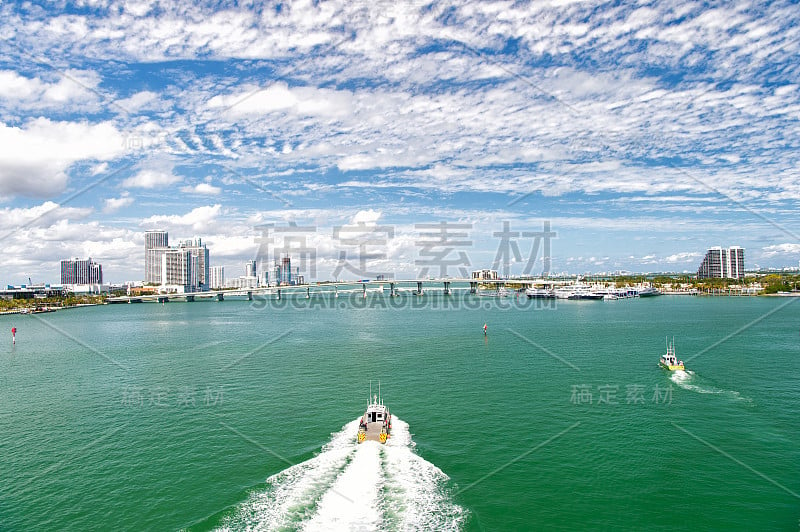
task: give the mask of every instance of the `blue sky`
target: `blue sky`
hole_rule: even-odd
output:
[[[201,235],[209,246],[212,264],[226,266],[226,276],[243,275],[245,259],[271,259],[287,233],[276,232],[266,249],[259,241],[264,227],[306,226],[304,245],[315,252],[315,279],[327,279],[344,264],[412,278],[426,260],[424,223],[459,224],[467,234],[437,249],[455,276],[459,260],[469,269],[493,266],[504,222],[519,235],[520,260],[510,262],[510,273],[522,273],[534,240],[521,235],[542,230],[546,220],[557,235],[551,242],[552,272],[695,271],[708,246],[745,246],[747,267],[797,266],[800,259],[800,174],[800,10],[791,2],[735,2],[710,5],[680,2],[500,2],[352,1],[184,5],[180,2],[86,2],[7,3],[0,5],[0,232],[3,248],[0,283],[57,282],[61,258],[90,256],[103,264],[106,281],[118,282],[143,278],[143,230],[167,229],[172,241]],[[541,248],[533,272],[542,270]],[[345,268],[343,278],[362,277]]]

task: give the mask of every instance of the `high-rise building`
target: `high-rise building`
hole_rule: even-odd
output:
[[[245,264],[245,277],[257,277],[257,265],[256,260],[248,260]]]
[[[192,291],[202,291],[208,289],[209,275],[209,252],[206,245],[202,243],[201,237],[194,237],[196,238],[181,241],[177,249],[190,252],[193,256],[195,262],[197,262],[197,275],[196,280],[192,285]]]
[[[708,249],[703,261],[699,267],[697,273],[698,279],[711,278],[723,278],[744,279],[744,249],[738,246],[727,248],[717,246]]]
[[[281,268],[281,284],[291,285],[292,283],[291,258],[287,256],[282,259]]]
[[[169,249],[168,242],[168,232],[159,230],[145,231],[145,283],[151,283],[162,284],[162,266],[164,253]]]
[[[168,242],[168,232],[160,231],[145,231],[145,282],[163,285],[177,285],[190,292],[207,290],[209,281],[209,252],[207,246],[198,238],[181,241],[177,247],[169,247]]]
[[[170,248],[165,251],[162,258],[162,285],[168,285],[180,287],[182,292],[193,292],[198,285],[198,279],[199,275],[197,258],[189,249],[177,248]]]
[[[225,280],[224,267],[222,266],[209,267],[209,288],[213,290],[225,287]]]
[[[93,262],[91,258],[83,260],[76,258],[73,260],[67,259],[61,261],[61,285],[70,285],[79,284],[83,285],[90,284],[102,284],[102,266],[98,263]]]
[[[274,285],[280,285],[282,280],[281,277],[281,265],[278,259],[275,259],[273,266],[268,276],[268,284],[271,283]]]

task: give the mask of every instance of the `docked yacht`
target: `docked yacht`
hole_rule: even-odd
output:
[[[525,290],[525,292],[528,298],[537,299],[554,299],[556,296],[554,291],[550,289],[544,288],[529,288]]]
[[[603,299],[603,295],[596,292],[588,285],[575,285],[574,288],[573,293],[568,296],[568,299],[575,300],[599,300]]]
[[[374,394],[366,410],[360,421],[357,437],[358,444],[368,440],[375,441],[385,444],[390,435],[391,425],[391,415],[388,408],[383,402],[379,394]]]

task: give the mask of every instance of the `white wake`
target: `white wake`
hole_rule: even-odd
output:
[[[744,397],[737,391],[731,390],[727,390],[712,386],[705,383],[699,383],[694,371],[685,371],[677,370],[672,372],[670,377],[671,381],[683,389],[703,394],[713,394],[726,396],[735,399],[750,402],[750,399]]]
[[[385,446],[373,441],[356,444],[358,418],[336,432],[316,457],[286,469],[268,478],[265,489],[254,494],[223,522],[220,530],[302,530],[306,531],[355,530],[460,530],[466,517],[466,511],[453,502],[447,487],[448,477],[437,467],[416,454],[407,423],[393,417],[391,437]]]

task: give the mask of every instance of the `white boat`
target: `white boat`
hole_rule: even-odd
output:
[[[525,292],[528,298],[539,299],[552,299],[556,297],[555,292],[552,290],[545,288],[530,288],[525,290]]]
[[[391,415],[388,408],[383,402],[380,396],[380,383],[379,386],[379,393],[372,396],[372,392],[370,389],[371,400],[368,404],[365,412],[360,421],[357,436],[358,444],[367,441],[377,441],[384,444],[390,436],[391,424]]]
[[[573,294],[575,290],[572,286],[564,286],[558,288],[554,290],[554,294],[555,298],[560,299],[569,299],[572,294]]]
[[[573,292],[568,297],[568,299],[579,300],[599,300],[603,299],[603,295],[596,292],[588,285],[575,285],[573,288]]]
[[[638,296],[641,297],[650,297],[662,295],[662,294],[658,289],[651,287],[647,287],[638,291]]]
[[[682,360],[678,360],[675,353],[674,342],[674,337],[672,343],[667,342],[666,349],[666,353],[662,355],[659,361],[660,366],[670,371],[681,370],[685,370],[684,362]]]

